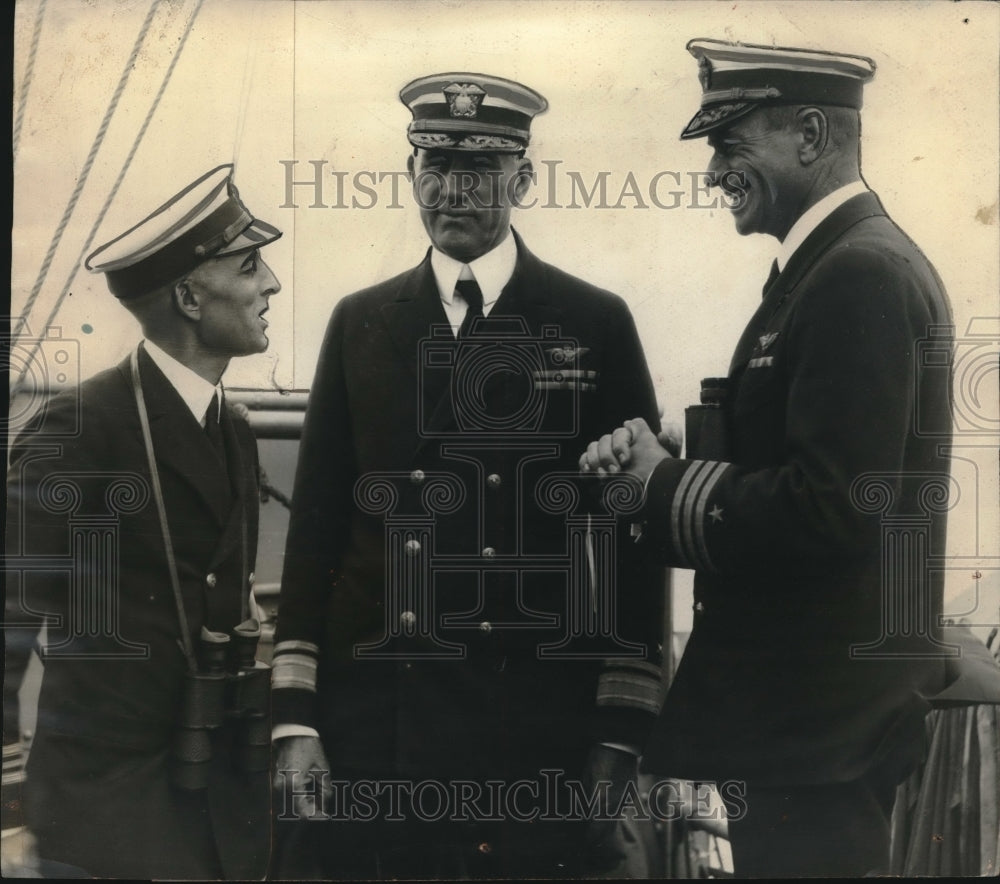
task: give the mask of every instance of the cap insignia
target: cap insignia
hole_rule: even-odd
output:
[[[699,68],[698,75],[699,80],[704,91],[709,91],[711,84],[711,77],[712,69],[711,64],[706,56],[701,56],[698,61]]]
[[[480,104],[487,93],[481,88],[474,84],[466,84],[452,83],[443,90],[446,99],[448,103],[451,117],[475,119],[477,115]]]

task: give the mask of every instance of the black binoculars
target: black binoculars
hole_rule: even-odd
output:
[[[171,780],[176,787],[186,790],[199,790],[207,786],[214,745],[227,747],[235,769],[247,773],[267,770],[269,765],[270,733],[267,714],[270,683],[270,666],[255,659],[260,630],[260,623],[252,618],[238,625],[229,635],[202,628],[197,651],[198,671],[186,675],[181,703],[179,720],[171,751]]]
[[[730,448],[727,429],[727,416],[728,378],[706,378],[701,381],[700,404],[689,406],[685,409],[685,434],[686,444],[685,457],[704,460],[715,460],[724,461],[728,459]]]

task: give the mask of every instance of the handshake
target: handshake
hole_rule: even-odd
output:
[[[667,458],[680,457],[683,433],[679,425],[672,422],[665,423],[659,434],[655,434],[643,418],[635,418],[625,422],[623,426],[591,443],[579,459],[579,465],[582,472],[602,476],[624,472],[634,475],[644,484],[659,462]]]

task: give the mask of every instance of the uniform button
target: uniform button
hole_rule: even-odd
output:
[[[695,612],[699,613],[703,613],[705,609],[704,604],[699,601],[694,604],[693,608]]]
[[[496,550],[492,547],[485,547],[482,552],[483,557],[488,558],[492,558],[496,556]]]
[[[415,556],[419,554],[421,549],[420,543],[416,539],[411,539],[406,542],[404,548],[407,555],[411,556]]]
[[[205,579],[207,584],[210,588],[214,588],[217,584],[217,577],[215,573],[209,572]]]
[[[403,666],[404,670],[411,670],[412,668],[412,663],[410,662],[405,662]]]
[[[403,626],[409,628],[413,627],[416,621],[416,617],[414,613],[410,611],[404,611],[400,616],[400,621]]]
[[[492,489],[496,489],[500,487],[502,483],[501,477],[498,474],[494,473],[488,476],[486,480],[488,487]]]
[[[483,842],[478,845],[478,851],[483,854],[489,854],[492,849],[491,845],[487,842]]]
[[[491,632],[492,628],[492,624],[488,621],[483,621],[479,626],[480,631],[487,634]]]
[[[254,572],[251,572],[248,577],[248,585],[253,586],[255,582],[255,576]]]
[[[424,483],[425,479],[425,472],[419,469],[416,469],[411,472],[410,476],[410,480],[413,484],[420,485]]]
[[[564,377],[561,372],[557,372],[554,374],[554,378],[555,382],[560,383],[564,380]]]

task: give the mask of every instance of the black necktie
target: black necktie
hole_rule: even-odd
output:
[[[219,421],[219,401],[218,394],[214,393],[207,410],[205,418],[205,432],[213,446],[222,464],[226,465],[226,458],[224,442]]]
[[[467,336],[470,332],[472,323],[475,318],[483,316],[483,295],[476,279],[460,280],[456,284],[454,293],[462,298],[468,305],[468,309],[458,332],[458,338]]]
[[[780,274],[780,270],[776,258],[772,263],[769,275],[762,291],[762,297],[766,296],[768,292]]]

